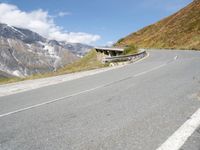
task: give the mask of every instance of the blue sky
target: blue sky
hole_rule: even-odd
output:
[[[72,32],[73,34],[68,35],[70,40],[77,42],[80,38],[80,42],[96,45],[104,45],[113,41],[113,42],[145,26],[153,23],[175,12],[189,3],[193,0],[142,0],[138,1],[134,0],[0,0],[0,2],[9,5],[17,6],[16,10],[21,11],[21,15],[24,13],[28,13],[39,10],[42,12],[46,12],[47,18],[50,17],[50,20],[55,28],[59,28],[58,30],[61,32]],[[25,23],[18,23],[8,20],[4,18],[0,19],[1,22],[9,23],[12,25],[21,26]],[[77,37],[80,32],[85,34],[81,34],[81,38]],[[50,37],[60,36],[57,33]],[[82,37],[86,35],[87,39]],[[76,37],[75,41],[72,37]],[[6,6],[0,8],[2,9]]]

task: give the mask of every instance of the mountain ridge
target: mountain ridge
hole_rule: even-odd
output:
[[[80,58],[80,56],[84,55],[91,47],[87,45],[74,43],[69,43],[52,40],[47,39],[41,36],[37,33],[30,30],[11,26],[6,24],[0,23],[0,72],[1,78],[8,74],[11,76],[24,77],[29,76],[34,74],[50,72],[55,71],[60,68],[64,67],[66,65],[74,62]]]

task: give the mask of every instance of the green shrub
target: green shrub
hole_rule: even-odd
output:
[[[123,54],[126,55],[130,54],[134,54],[138,52],[138,50],[137,46],[134,45],[134,44],[130,44],[132,45],[127,46],[124,50]]]
[[[118,40],[117,43],[120,43],[124,41],[124,38],[122,38]]]

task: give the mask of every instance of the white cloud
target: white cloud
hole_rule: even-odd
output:
[[[90,44],[100,39],[100,36],[87,33],[77,32],[79,33],[73,32],[67,32],[63,31],[62,27],[56,25],[52,16],[50,16],[48,12],[41,9],[32,11],[31,12],[27,12],[20,10],[17,6],[9,4],[4,3],[0,3],[0,22],[3,23],[18,27],[26,28],[36,32],[47,38],[62,41],[83,43]],[[59,15],[66,15],[64,12]]]
[[[114,46],[112,45],[116,42],[112,41],[108,41],[106,44],[106,46]]]
[[[60,17],[62,17],[67,16],[72,14],[69,12],[59,12],[58,15]]]

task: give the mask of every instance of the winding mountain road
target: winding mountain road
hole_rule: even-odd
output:
[[[200,52],[190,51],[163,51],[150,50],[149,57],[137,63],[128,65],[123,67],[86,77],[21,93],[0,97],[0,150],[154,150],[159,149],[159,150],[177,149],[181,147],[194,130],[198,128],[199,122],[197,118],[199,118],[200,98]],[[172,149],[169,146],[174,142]],[[191,122],[194,128],[190,128]]]

